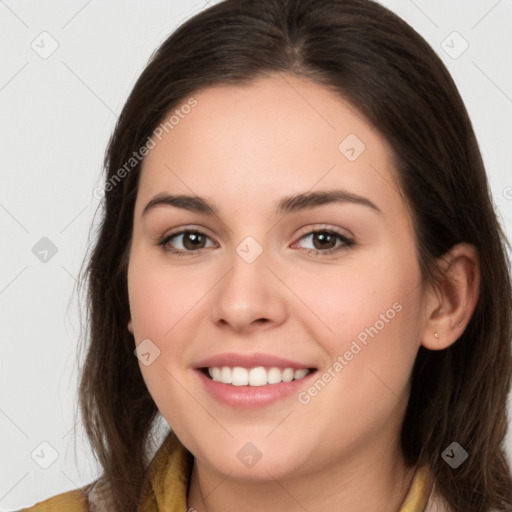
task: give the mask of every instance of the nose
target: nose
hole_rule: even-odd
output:
[[[235,251],[230,260],[230,268],[214,289],[213,300],[212,320],[220,327],[232,330],[238,333],[270,329],[283,323],[287,315],[286,298],[286,288],[278,277],[279,272],[269,266],[270,260],[265,250],[253,261],[241,256]]]

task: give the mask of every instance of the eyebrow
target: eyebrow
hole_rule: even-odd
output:
[[[367,198],[344,190],[325,190],[327,191],[308,192],[284,197],[280,199],[275,210],[277,215],[281,214],[285,215],[314,208],[322,205],[334,203],[350,203],[362,205],[368,207],[377,213],[382,215],[382,211],[371,201]],[[205,199],[199,196],[181,195],[173,195],[165,193],[161,193],[152,198],[145,207],[142,213],[143,216],[156,207],[165,206],[170,206],[212,216],[219,216],[219,212],[217,208]]]

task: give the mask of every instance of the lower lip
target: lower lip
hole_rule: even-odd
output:
[[[255,408],[267,406],[291,395],[297,395],[299,392],[316,372],[311,372],[302,379],[261,386],[235,386],[214,381],[206,376],[201,370],[196,370],[206,389],[214,398],[223,403],[230,406],[240,408]]]

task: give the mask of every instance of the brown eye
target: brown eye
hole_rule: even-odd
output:
[[[206,248],[205,244],[209,237],[205,234],[199,231],[191,230],[185,230],[169,235],[159,242],[159,245],[174,253],[182,254],[193,253],[198,250]],[[180,243],[183,248],[179,247]],[[176,249],[175,245],[179,245]]]
[[[313,235],[313,241],[318,241],[318,246],[314,248],[319,250],[326,249],[333,249],[336,245],[337,239],[337,235],[334,235],[328,232],[318,232]],[[312,245],[316,245],[315,243]]]
[[[313,254],[332,253],[355,245],[355,242],[344,235],[336,231],[323,229],[309,232],[302,236],[300,240],[311,238],[313,244],[313,248],[304,248]]]
[[[202,249],[205,241],[205,236],[198,232],[184,232],[183,236],[183,240],[182,242],[184,247],[188,250]]]

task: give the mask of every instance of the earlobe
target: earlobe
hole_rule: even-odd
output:
[[[127,327],[129,332],[133,335],[133,329],[132,322],[131,318],[128,322],[128,323]]]
[[[426,315],[422,335],[422,345],[431,350],[442,350],[450,346],[461,336],[470,320],[476,306],[479,294],[480,276],[480,269],[478,253],[473,244],[461,243],[455,246],[442,258],[441,265],[444,276],[436,285],[435,290],[427,292],[428,296]]]

